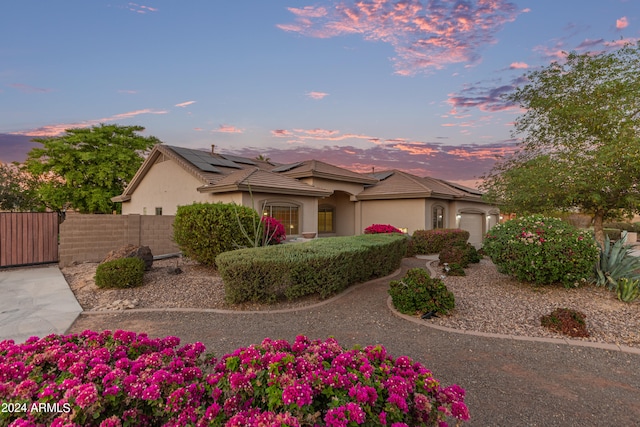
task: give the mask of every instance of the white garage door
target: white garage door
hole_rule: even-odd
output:
[[[470,234],[469,241],[474,247],[479,248],[482,246],[483,234],[483,223],[482,225],[483,217],[481,214],[467,213],[462,213],[461,215],[459,228],[468,231]]]

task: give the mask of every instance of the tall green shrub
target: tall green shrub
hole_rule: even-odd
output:
[[[435,229],[433,230],[417,230],[413,233],[411,243],[412,254],[428,254],[439,253],[445,245],[460,242],[466,243],[469,238],[469,232],[461,229]]]
[[[483,244],[483,249],[500,271],[521,280],[542,284],[560,283],[567,287],[572,286],[581,281],[592,279],[594,266],[598,258],[598,249],[592,234],[587,231],[582,231],[559,219],[536,215],[511,220],[493,227],[485,237]]]
[[[245,232],[250,234],[256,231],[255,223],[260,223],[260,218],[257,212],[251,208],[232,204],[216,203],[195,203],[187,206],[179,206],[174,220],[173,229],[174,233],[173,238],[184,255],[206,265],[215,266],[215,258],[221,253],[237,249],[243,240],[242,227]],[[256,236],[248,235],[251,239]],[[256,229],[261,232],[261,228]]]

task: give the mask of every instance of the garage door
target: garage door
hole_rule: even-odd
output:
[[[483,215],[479,214],[469,213],[462,213],[461,215],[459,228],[468,231],[470,234],[469,241],[474,247],[479,248],[482,246],[483,234]]]

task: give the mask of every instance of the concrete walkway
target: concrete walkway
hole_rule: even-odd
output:
[[[43,337],[52,333],[64,334],[83,310],[80,306],[57,265],[45,266],[0,270],[0,341],[11,339],[20,344],[32,336]]]

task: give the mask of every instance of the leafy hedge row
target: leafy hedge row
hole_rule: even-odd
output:
[[[444,246],[458,242],[466,243],[470,236],[468,231],[460,229],[434,229],[432,230],[417,230],[413,233],[410,245],[409,251],[411,255],[420,254],[432,254],[441,252]]]
[[[246,301],[261,302],[271,302],[282,298],[293,299],[312,294],[317,294],[325,298],[352,285],[389,274],[398,268],[405,253],[407,240],[405,236],[394,234],[372,234],[366,235],[317,239],[309,242],[258,248],[251,248],[223,253],[216,258],[216,263],[225,284],[225,297],[229,303],[238,303]]]

